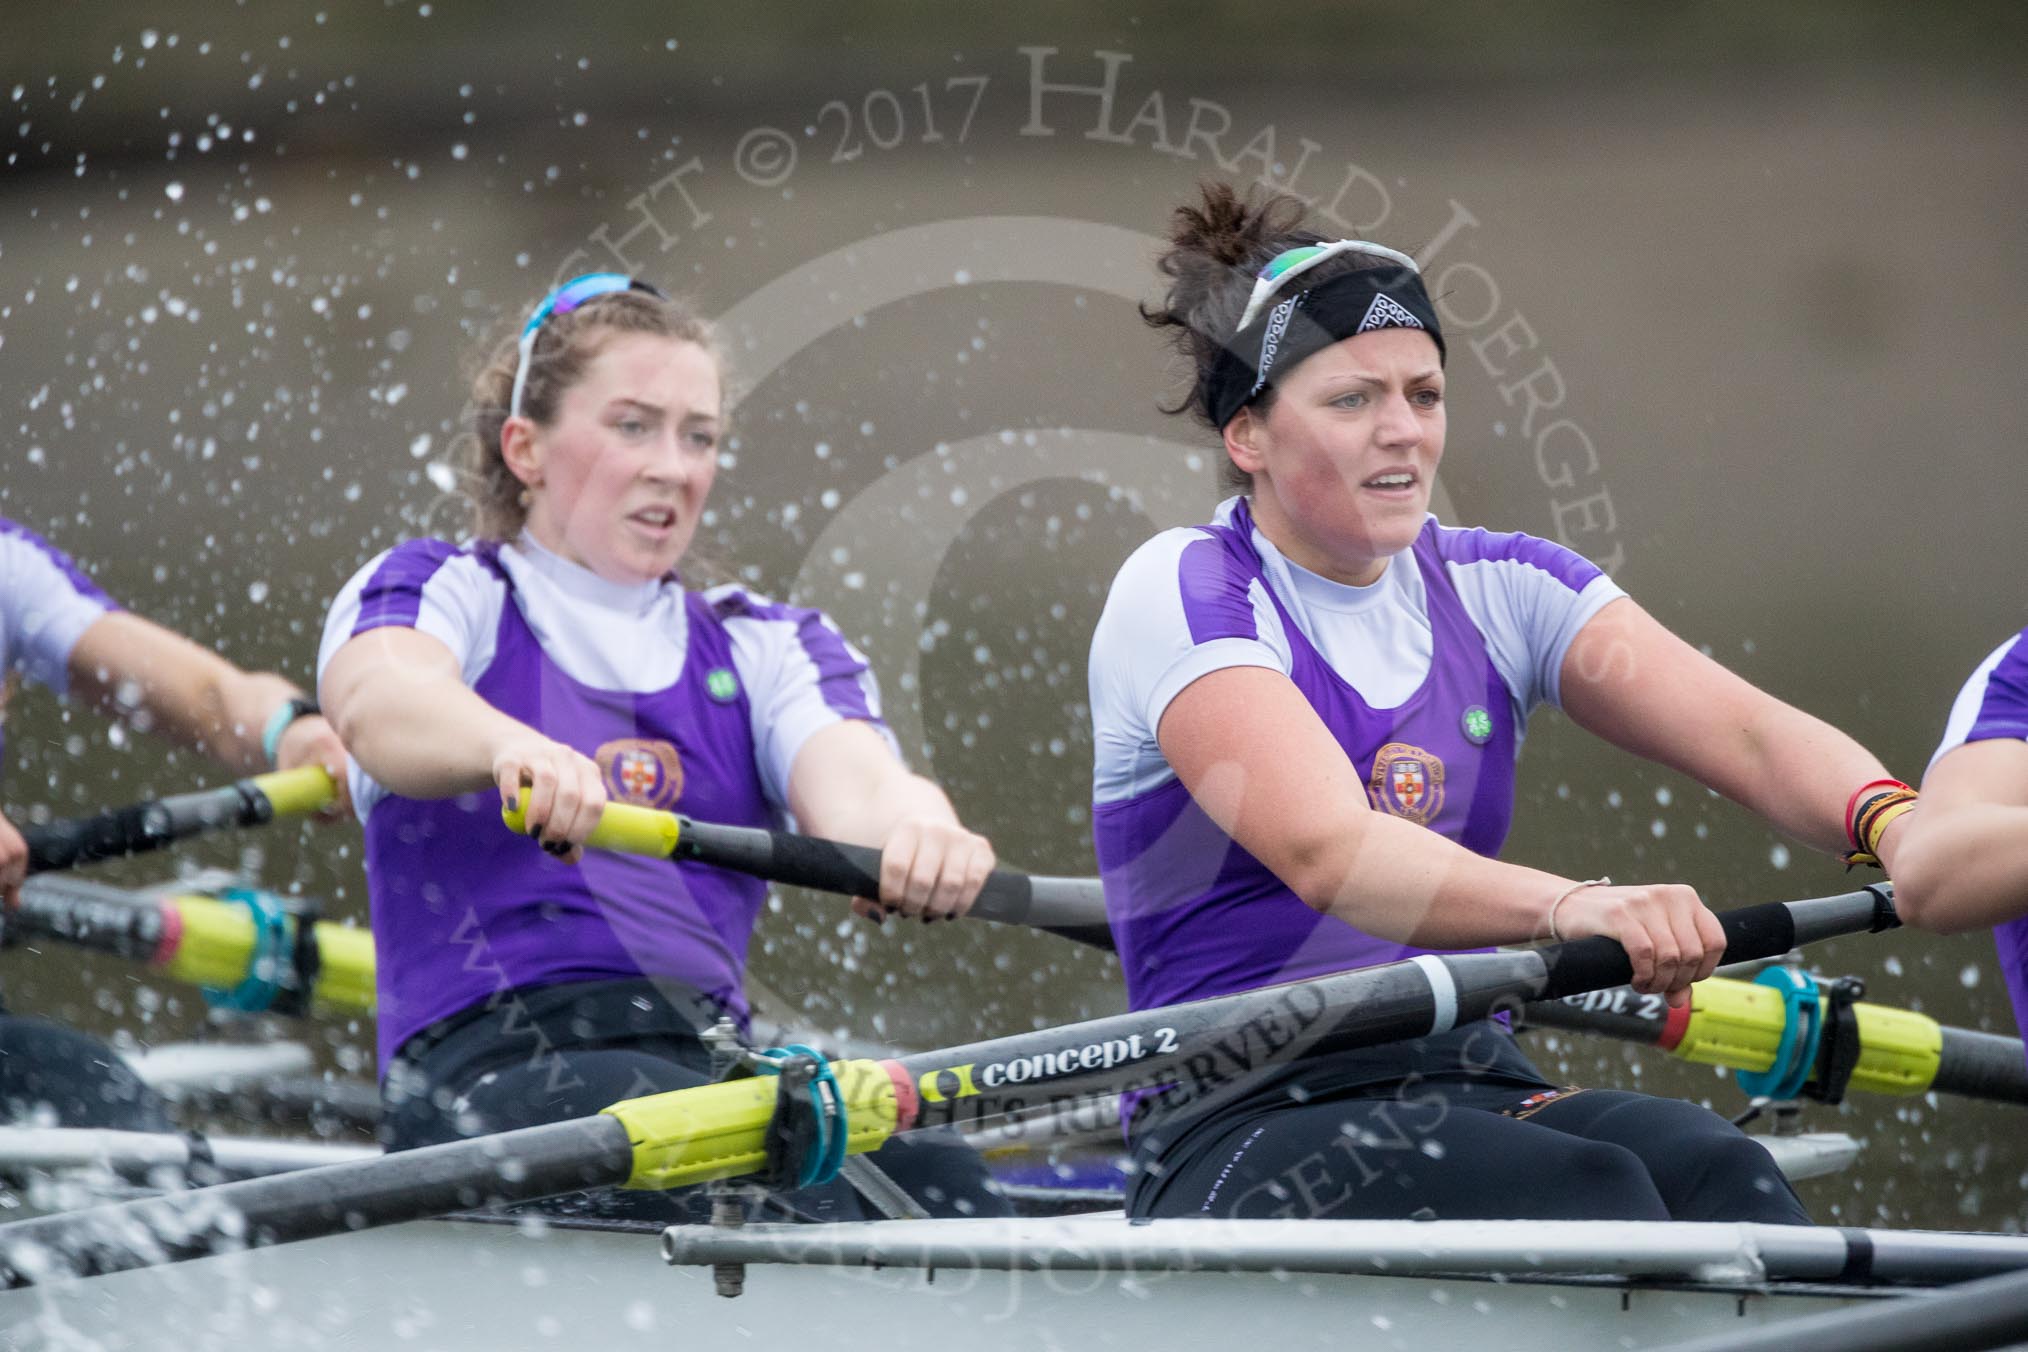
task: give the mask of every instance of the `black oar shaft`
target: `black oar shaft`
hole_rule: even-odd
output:
[[[734,870],[771,881],[856,896],[877,896],[880,891],[880,849],[786,832],[683,820],[674,856]],[[1097,879],[1038,877],[1007,869],[992,871],[970,910],[971,917],[1040,929],[1096,947],[1112,950],[1113,942],[1106,920],[1103,894]]]
[[[632,1147],[619,1120],[601,1115],[404,1152],[397,1155],[267,1177],[81,1212],[32,1218],[0,1228],[0,1284],[14,1288],[63,1277],[96,1275],[395,1223],[465,1209],[523,1201],[626,1181],[632,1165]]]
[[[24,832],[30,853],[29,873],[41,873],[151,851],[185,838],[224,826],[253,826],[269,821],[274,814],[269,800],[246,780],[235,784],[112,809],[90,817],[59,821]]]
[[[256,826],[280,816],[317,811],[332,802],[337,787],[329,774],[317,765],[256,775],[222,787],[196,791],[109,810],[90,817],[55,822],[24,832],[30,855],[28,872],[35,874],[154,850],[193,835],[226,826]]]
[[[5,930],[9,943],[26,938],[49,938],[134,961],[151,961],[160,949],[165,927],[161,904],[138,899],[126,891],[79,879],[36,878],[23,888],[20,906],[5,918]]]
[[[1620,945],[1600,936],[1526,952],[1438,955],[1299,982],[904,1057],[897,1061],[922,1090],[920,1125],[982,1120],[1091,1092],[1176,1086],[1173,1092],[1191,1100],[1297,1058],[1443,1032],[1524,1001],[1625,982],[1632,968]],[[1734,961],[1787,953],[1803,923],[1819,938],[1897,924],[1884,894],[1868,889],[1836,897],[1744,908],[1719,915]]]

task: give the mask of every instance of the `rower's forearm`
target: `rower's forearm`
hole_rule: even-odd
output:
[[[258,773],[271,768],[264,744],[264,735],[268,722],[289,699],[304,697],[305,691],[297,684],[273,673],[247,673],[230,668],[221,678],[219,699],[225,711],[206,748],[216,759],[244,773]]]
[[[1851,849],[1845,826],[1845,809],[1853,791],[1869,781],[1889,777],[1878,758],[1838,729],[1794,707],[1772,700],[1742,732],[1743,752],[1729,763],[1712,788],[1760,815],[1784,834],[1826,854],[1842,854]]]
[[[1308,904],[1367,933],[1399,942],[1440,949],[1529,942],[1548,934],[1547,908],[1571,882],[1553,874],[1480,856],[1419,825],[1374,812],[1317,852],[1315,859],[1294,865],[1287,880]]]
[[[892,770],[870,778],[863,792],[848,796],[834,796],[819,817],[801,824],[814,834],[854,844],[881,847],[898,823],[911,819],[932,821],[953,825],[959,824],[957,814],[943,791],[932,782],[896,765]]]
[[[2028,914],[2028,806],[1966,802],[1929,815],[1925,807],[1908,816],[1904,835],[1892,857],[1896,910],[1905,924],[1945,934],[1989,927]]]
[[[257,772],[269,768],[261,741],[269,715],[287,698],[302,693],[295,684],[270,673],[247,673],[205,647],[138,616],[114,611],[91,625],[73,647],[69,664],[71,694],[139,729],[204,754],[239,772]]]
[[[348,752],[371,778],[394,794],[422,800],[479,791],[493,784],[494,748],[527,731],[519,722],[496,709],[459,681],[426,677],[407,679],[390,672],[328,701],[325,708]]]

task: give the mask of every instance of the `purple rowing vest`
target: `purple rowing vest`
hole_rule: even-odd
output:
[[[2028,739],[2028,631],[2023,631],[2011,644],[1987,675],[1973,721],[1958,744],[1997,739]],[[2001,922],[1993,932],[1998,958],[2018,1026],[2024,1038],[2028,1038],[2028,915]]]
[[[430,1024],[515,988],[627,977],[671,978],[718,1000],[743,1023],[748,1013],[742,983],[747,945],[766,891],[764,882],[707,866],[589,850],[579,864],[566,865],[502,826],[497,792],[489,790],[450,799],[416,800],[390,795],[374,806],[366,826],[366,860],[379,973],[379,1053],[382,1070],[405,1041]],[[695,592],[686,595],[688,642],[677,683],[653,693],[600,690],[576,681],[548,657],[523,617],[510,579],[490,548],[475,551],[507,584],[493,660],[474,688],[490,705],[599,761],[611,797],[739,826],[775,827],[781,821],[766,799],[754,753],[747,695],[737,681],[728,637],[710,601]]]
[[[1366,781],[1373,807],[1427,826],[1481,855],[1496,855],[1510,825],[1516,748],[1512,698],[1442,564],[1434,522],[1390,566],[1420,568],[1433,638],[1431,668],[1419,688],[1398,708],[1376,711],[1326,663],[1270,585],[1251,541],[1253,522],[1243,501],[1227,526],[1205,526],[1211,537],[1187,546],[1178,567],[1194,640],[1256,636],[1249,587],[1258,579],[1278,614],[1293,654],[1292,678]],[[1094,805],[1094,835],[1111,921],[1133,1008],[1147,1008],[1383,963],[1431,951],[1378,938],[1316,912],[1204,814],[1178,779],[1141,795]]]

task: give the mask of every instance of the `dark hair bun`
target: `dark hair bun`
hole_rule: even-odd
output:
[[[1204,401],[1205,378],[1214,366],[1219,348],[1234,332],[1259,270],[1278,254],[1295,247],[1323,242],[1323,237],[1301,226],[1305,207],[1299,198],[1283,193],[1241,195],[1226,183],[1208,182],[1201,185],[1199,202],[1178,207],[1172,216],[1168,248],[1158,261],[1158,269],[1171,280],[1162,305],[1140,309],[1144,321],[1154,328],[1170,330],[1169,338],[1197,375],[1190,392],[1170,412],[1191,408],[1207,426],[1212,422]]]

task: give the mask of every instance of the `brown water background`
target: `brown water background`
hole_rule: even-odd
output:
[[[1560,537],[1600,559],[1657,616],[1752,680],[1849,730],[1914,780],[1970,668],[2028,619],[2019,531],[2028,412],[2023,21],[2009,8],[1486,6],[1018,8],[933,20],[899,8],[603,6],[593,14],[460,4],[228,9],[179,2],[64,11],[0,56],[0,512],[52,536],[127,604],[255,665],[310,678],[325,602],[362,560],[404,537],[456,526],[428,470],[453,444],[468,350],[577,265],[631,267],[740,318],[747,389],[705,546],[754,584],[838,612],[922,730],[920,757],[1011,863],[1064,874],[1090,870],[1084,652],[1113,569],[1170,512],[1200,518],[1216,499],[1210,442],[1155,408],[1176,375],[1130,303],[1153,294],[1149,238],[1201,177],[1291,179],[1354,230],[1435,254],[1451,336],[1451,432],[1443,479],[1453,520]],[[1117,971],[1095,955],[984,926],[879,934],[827,900],[787,896],[756,936],[752,977],[770,1012],[921,1047],[1118,1009]],[[1721,905],[1844,890],[1838,866],[1786,846],[1748,814],[1540,716],[1531,728],[1508,855],[1571,875],[1684,878]],[[1862,1167],[1804,1192],[1825,1220],[2016,1228],[2028,1159],[2012,1109],[1871,1097],[1810,1118],[1870,1139]],[[17,820],[86,810],[219,777],[29,691],[9,710],[5,811]],[[1822,945],[1811,961],[1951,1023],[2012,1030],[1990,941],[1897,935]],[[197,1028],[199,1002],[110,961],[10,951],[0,973],[11,1004],[153,1043]],[[187,850],[364,918],[357,831],[284,829]],[[1535,1051],[1570,1076],[1741,1105],[1730,1083],[1634,1049],[1563,1039]],[[329,1062],[356,1067],[368,1030],[322,1029]],[[161,860],[107,871],[137,883],[173,870]],[[1114,102],[1045,85],[1101,85],[1112,62]],[[1528,414],[1528,375],[1560,405]]]

